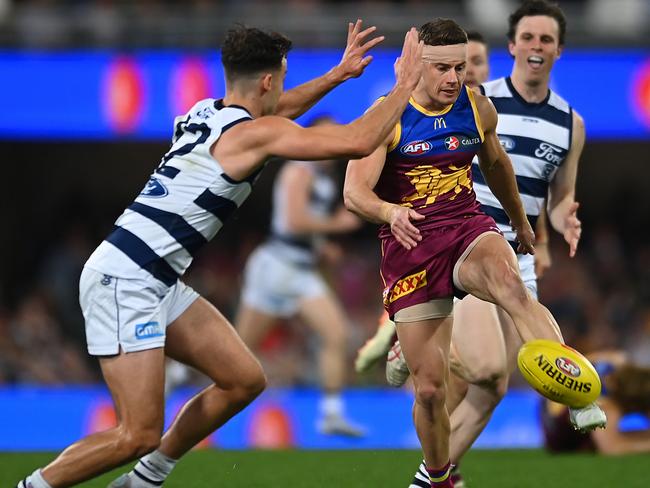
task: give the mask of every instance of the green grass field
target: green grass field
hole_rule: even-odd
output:
[[[391,487],[406,488],[420,460],[420,454],[415,451],[225,451],[205,450],[193,452],[179,464],[164,486],[169,488],[220,487],[274,488],[295,487]],[[463,463],[463,473],[470,488],[585,488],[633,488],[650,487],[650,458],[646,455],[606,458],[588,454],[550,455],[538,450],[472,451]],[[45,453],[13,454],[0,454],[0,488],[13,488],[18,480],[52,458],[52,454]],[[79,486],[103,488],[123,469]]]

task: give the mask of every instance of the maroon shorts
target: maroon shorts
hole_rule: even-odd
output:
[[[384,284],[383,303],[391,318],[399,310],[435,299],[451,298],[455,295],[461,297],[466,294],[454,287],[453,276],[454,267],[465,251],[480,235],[489,232],[501,233],[493,219],[485,214],[478,214],[453,224],[425,230],[421,230],[422,239],[414,249],[407,250],[391,235],[381,240],[382,252],[381,273]]]

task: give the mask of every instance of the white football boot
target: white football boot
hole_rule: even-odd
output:
[[[321,434],[328,435],[337,435],[354,438],[362,438],[367,434],[363,427],[352,422],[340,415],[334,415],[330,414],[323,417],[317,422],[317,429]]]
[[[367,341],[358,351],[355,361],[355,372],[361,373],[366,371],[381,358],[385,357],[386,353],[390,350],[396,330],[395,323],[389,320],[384,320],[379,327],[374,336]]]
[[[581,408],[569,408],[570,420],[574,428],[582,432],[589,432],[598,428],[605,428],[607,423],[607,417],[603,410],[594,402],[593,402],[586,406]]]
[[[124,474],[123,474],[108,485],[108,488],[130,488],[132,487],[131,480],[128,474],[128,473]]]
[[[410,374],[408,367],[402,353],[399,341],[396,341],[395,343],[388,353],[386,365],[386,378],[389,385],[396,387],[401,387],[407,380]]]

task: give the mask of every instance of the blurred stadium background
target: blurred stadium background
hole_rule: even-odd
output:
[[[332,92],[312,112],[329,112],[342,122],[356,117],[391,84],[393,62],[406,29],[436,16],[454,17],[463,26],[482,30],[491,45],[492,78],[510,73],[510,62],[505,46],[507,14],[517,2],[504,0],[424,1],[348,1],[304,0],[270,1],[0,0],[0,152],[2,156],[0,266],[0,451],[57,450],[89,431],[106,428],[115,420],[95,361],[87,356],[82,318],[78,304],[78,277],[84,261],[140,189],[170,143],[173,116],[185,112],[197,99],[224,93],[218,46],[227,28],[236,21],[281,31],[294,40],[286,86],[291,87],[322,73],[338,62],[344,44],[347,21],[360,17],[387,36],[367,73]],[[557,317],[568,343],[586,352],[606,348],[625,348],[638,363],[650,365],[650,115],[650,4],[645,0],[560,0],[569,20],[566,51],[554,70],[553,87],[585,117],[588,141],[579,167],[578,196],[584,232],[578,256],[571,260],[559,235],[552,238],[553,267],[540,282],[541,299]],[[355,441],[320,436],[314,429],[317,396],[313,341],[298,324],[277,328],[266,341],[263,357],[273,387],[208,442],[223,448],[274,447],[337,448],[417,448],[410,422],[410,392],[385,390],[382,367],[360,377],[354,375],[351,361],[358,346],[373,333],[380,308],[379,251],[373,226],[341,239],[345,258],[326,270],[348,313],[351,327],[349,389],[346,394],[349,414],[369,427],[369,437]],[[268,229],[271,185],[279,164],[269,166],[249,201],[194,263],[186,280],[232,319],[236,308],[243,262]],[[538,400],[519,383],[502,404],[478,445],[484,447],[540,447]],[[198,377],[170,398],[168,417],[202,379]]]

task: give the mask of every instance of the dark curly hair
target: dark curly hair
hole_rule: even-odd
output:
[[[465,44],[468,42],[467,35],[463,29],[454,21],[450,19],[441,18],[437,18],[422,25],[419,30],[419,38],[425,45],[434,46],[441,46],[459,44]]]
[[[266,32],[256,28],[247,27],[243,25],[239,25],[228,31],[221,49],[221,59],[228,80],[242,76],[248,76],[266,70],[271,70],[280,68],[283,59],[291,48],[292,43],[287,37],[275,32]]]
[[[511,42],[515,42],[516,29],[519,22],[523,17],[530,16],[547,16],[556,20],[559,27],[559,44],[564,46],[567,22],[565,15],[557,4],[548,2],[547,0],[526,0],[517,10],[510,15],[509,22],[508,38]]]

